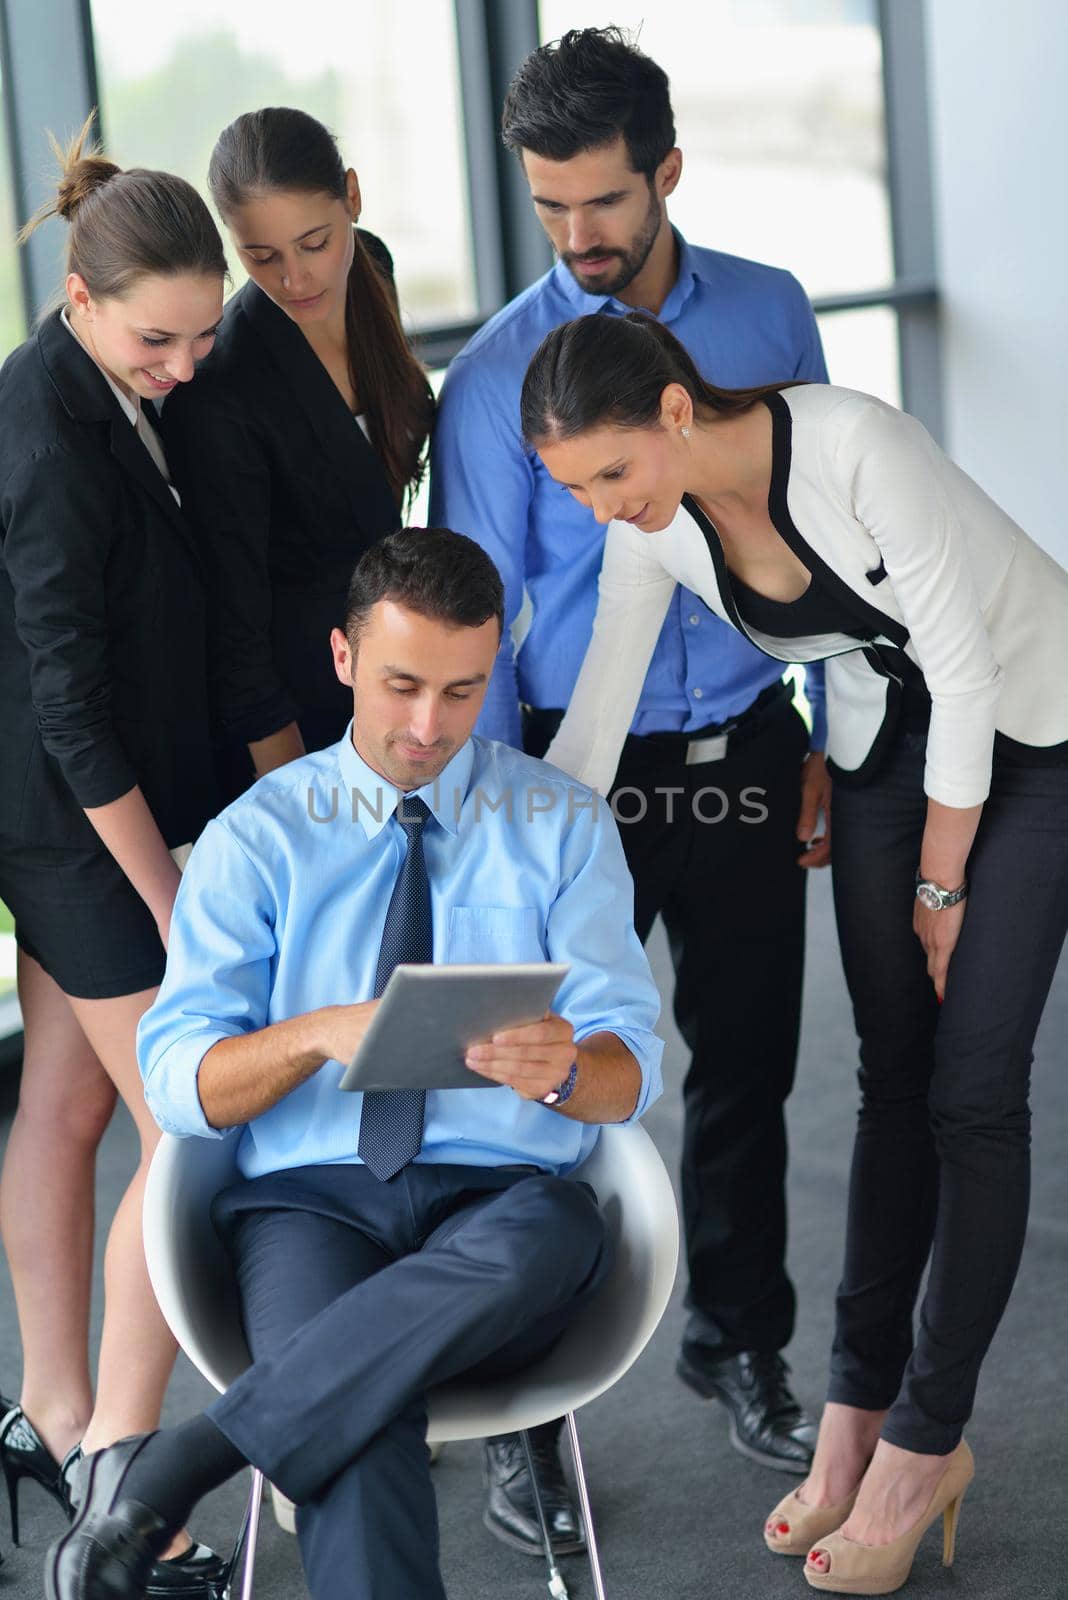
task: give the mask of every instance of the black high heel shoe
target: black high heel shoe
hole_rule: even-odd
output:
[[[8,1492],[13,1544],[19,1545],[18,1491],[21,1480],[28,1477],[39,1483],[58,1503],[67,1516],[71,1515],[66,1472],[80,1454],[78,1447],[65,1458],[62,1468],[41,1439],[19,1404],[0,1397],[0,1462]]]

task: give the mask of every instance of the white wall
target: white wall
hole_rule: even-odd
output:
[[[1062,0],[925,0],[936,219],[943,306],[947,450],[1031,535],[1068,566],[1068,33],[1068,5]]]

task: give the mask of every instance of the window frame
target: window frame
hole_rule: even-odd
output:
[[[551,264],[551,250],[533,213],[518,165],[499,139],[499,110],[515,65],[539,43],[538,0],[453,0],[457,32],[463,126],[478,311],[476,318],[415,328],[413,334],[427,365],[444,366],[483,322]],[[820,315],[878,306],[890,307],[898,318],[903,403],[939,438],[942,433],[941,374],[923,0],[876,0],[882,47],[894,281],[860,293],[823,296],[813,301]],[[0,0],[0,48],[12,189],[20,223],[45,199],[49,185],[39,160],[40,129],[78,127],[99,99],[90,0]],[[63,230],[54,221],[38,232],[20,255],[27,326],[47,301],[55,281]]]

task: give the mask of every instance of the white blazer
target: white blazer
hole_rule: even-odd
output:
[[[713,526],[687,496],[670,526],[650,535],[620,521],[609,526],[592,637],[566,716],[545,758],[583,782],[608,792],[676,582],[696,592],[712,611],[771,656],[791,662],[827,659],[828,756],[839,779],[863,782],[873,775],[893,730],[901,685],[901,650],[921,669],[933,704],[924,778],[926,794],[951,807],[979,805],[988,796],[995,735],[1026,746],[1048,747],[1068,741],[1068,573],[1034,543],[935,443],[917,420],[869,396],[829,385],[806,384],[767,397],[773,420],[773,463],[768,512],[784,540],[864,637],[840,633],[779,640],[744,626],[736,610],[720,542]]]

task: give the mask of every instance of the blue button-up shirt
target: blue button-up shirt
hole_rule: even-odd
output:
[[[592,631],[606,527],[551,479],[537,456],[527,451],[519,432],[519,398],[527,364],[544,336],[561,323],[587,313],[624,314],[633,309],[612,297],[586,294],[562,261],[486,323],[448,368],[433,438],[430,522],[471,536],[485,548],[501,571],[506,591],[506,634],[478,725],[479,733],[520,745],[519,700],[538,708],[566,708]],[[721,387],[743,387],[793,378],[828,381],[813,311],[798,281],[786,271],[688,244],[678,233],[679,275],[658,316],[690,351],[703,375]],[[735,717],[780,676],[782,669],[708,610],[690,590],[678,588],[652,658],[632,732],[691,731]],[[814,715],[813,744],[824,746],[823,668],[807,670],[806,687]],[[532,610],[531,623],[516,657],[509,630],[527,593]]]
[[[347,733],[338,744],[272,772],[210,823],[191,854],[173,912],[165,982],[138,1030],[138,1051],[148,1104],[162,1128],[178,1135],[217,1136],[204,1117],[196,1086],[200,1062],[214,1043],[329,1005],[372,998],[386,912],[407,846],[395,815],[398,793],[360,759]],[[606,1029],[626,1043],[642,1071],[635,1119],[661,1091],[658,993],[632,923],[632,888],[616,826],[603,801],[547,765],[504,746],[475,737],[462,747],[435,782],[417,791],[434,814],[423,835],[432,899],[434,952],[437,963],[561,961],[571,965],[554,1005],[582,1039]],[[502,1087],[429,1092],[419,1162],[485,1165],[525,1163],[565,1172],[586,1158],[596,1141],[597,1127],[569,1119]],[[330,1061],[245,1129],[237,1160],[246,1177],[306,1164],[356,1162],[362,1095],[339,1090],[342,1063]]]

